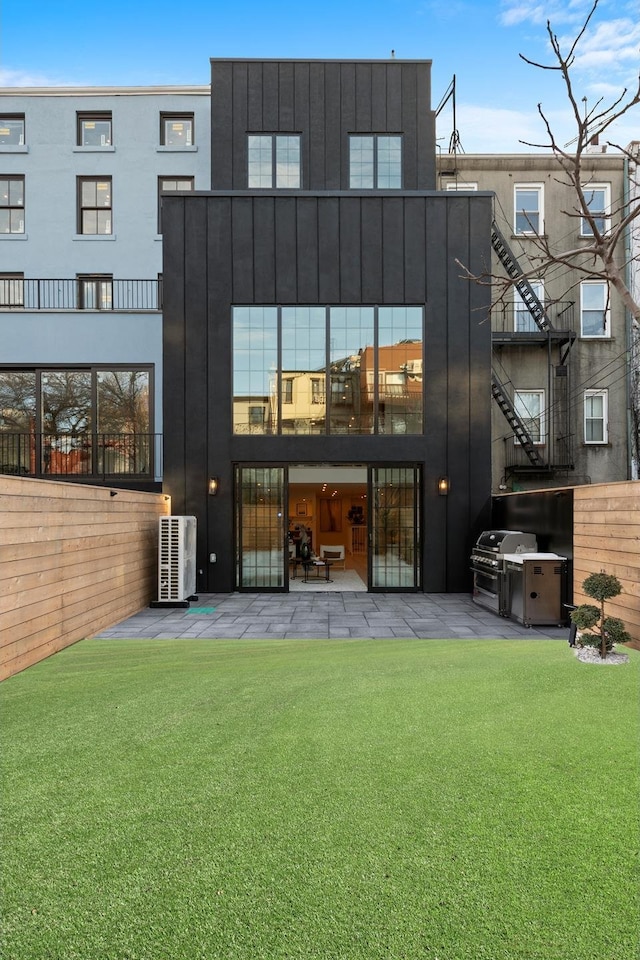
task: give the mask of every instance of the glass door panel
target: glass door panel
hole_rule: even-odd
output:
[[[420,495],[419,470],[416,466],[371,468],[370,494],[371,512],[371,530],[370,581],[372,589],[389,590],[399,589],[412,590],[420,587],[420,526],[419,509]]]
[[[284,508],[286,488],[285,467],[236,467],[236,588],[241,589],[285,589],[285,562],[286,512]]]

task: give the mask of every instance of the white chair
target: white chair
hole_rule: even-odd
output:
[[[342,569],[345,569],[345,545],[320,545],[319,550],[319,559],[328,561],[333,565]]]

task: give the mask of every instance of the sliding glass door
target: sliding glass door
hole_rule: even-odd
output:
[[[370,521],[371,545],[369,567],[369,582],[371,590],[418,590],[421,583],[420,556],[420,472],[417,466],[370,467]]]
[[[285,550],[286,534],[286,471],[284,467],[263,467],[237,466],[236,473],[235,518],[236,522],[236,589],[254,589],[285,590],[288,586],[287,562]]]

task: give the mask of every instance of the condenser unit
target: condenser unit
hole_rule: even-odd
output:
[[[158,604],[181,603],[188,605],[189,598],[194,596],[196,591],[196,544],[197,522],[195,516],[164,516],[159,518]]]

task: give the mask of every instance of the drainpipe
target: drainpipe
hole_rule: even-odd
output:
[[[629,309],[625,305],[625,330],[628,361],[626,367],[627,393],[627,404],[626,415],[627,421],[628,479],[637,479],[640,466],[640,452],[635,445],[636,433],[634,417],[633,381],[631,369],[631,365],[634,358],[634,321]],[[624,242],[625,270],[625,283],[634,296],[632,269],[632,224],[628,224],[625,231]],[[631,175],[629,157],[625,155],[623,163],[623,210],[626,215],[630,200],[630,179]],[[640,155],[639,157],[636,172],[640,166]]]

